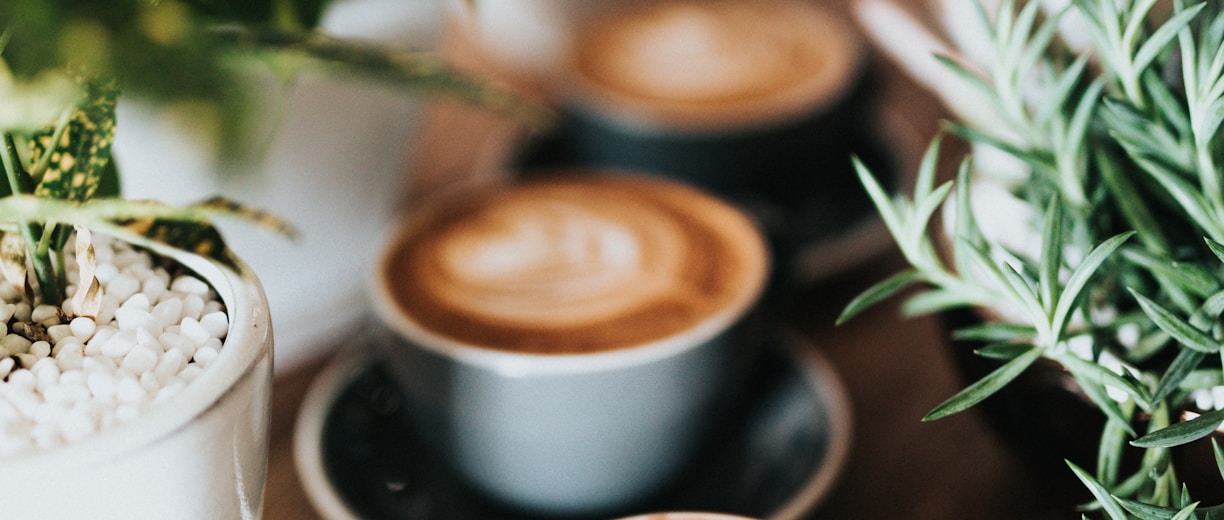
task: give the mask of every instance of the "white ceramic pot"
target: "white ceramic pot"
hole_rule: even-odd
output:
[[[159,200],[183,205],[216,193],[268,210],[293,223],[302,232],[299,241],[282,240],[244,222],[218,222],[226,240],[261,276],[276,322],[281,325],[277,371],[289,369],[326,353],[342,335],[358,324],[368,308],[364,294],[365,269],[373,263],[380,238],[385,236],[404,189],[423,95],[415,91],[362,81],[352,76],[305,74],[287,89],[281,90],[266,71],[253,71],[248,93],[258,104],[255,116],[267,146],[257,161],[238,172],[222,172],[210,132],[187,114],[126,98],[120,104],[114,154],[121,170],[124,198]],[[321,21],[322,29],[336,36],[366,38],[405,48],[428,48],[434,39],[441,0],[336,0]]]
[[[272,368],[272,334],[269,310],[259,282],[248,268],[238,273],[195,255],[169,254],[214,287],[229,313],[230,326],[223,348],[207,370],[175,396],[147,410],[138,417],[71,444],[4,460],[0,465],[0,517],[16,519],[259,519],[267,464]]]

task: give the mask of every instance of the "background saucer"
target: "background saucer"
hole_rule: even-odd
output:
[[[672,489],[662,490],[657,498],[624,514],[668,509],[718,511],[778,520],[802,518],[823,500],[845,464],[850,444],[851,416],[846,394],[836,373],[813,345],[789,336],[772,341],[759,360],[725,431],[705,449],[701,458]],[[338,357],[314,382],[303,403],[295,430],[295,459],[304,489],[318,512],[327,519],[372,518],[486,520],[527,518],[483,500],[451,477],[418,440],[400,410],[404,402],[369,348],[354,348]]]

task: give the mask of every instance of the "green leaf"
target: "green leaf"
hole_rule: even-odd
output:
[[[1051,200],[1046,210],[1042,240],[1042,248],[1038,283],[1042,305],[1047,316],[1052,316],[1060,292],[1059,279],[1059,272],[1062,266],[1062,227],[1063,215],[1059,197],[1055,196]]]
[[[1179,388],[1182,383],[1201,363],[1205,358],[1207,354],[1194,350],[1182,348],[1164,373],[1149,402],[1153,404],[1168,397],[1173,391]]]
[[[1138,302],[1146,315],[1162,330],[1169,334],[1176,340],[1185,347],[1205,353],[1215,353],[1220,351],[1220,344],[1203,332],[1199,330],[1150,299],[1132,289],[1128,289]]]
[[[1126,221],[1138,234],[1139,239],[1145,247],[1161,254],[1167,254],[1169,250],[1168,242],[1160,226],[1141,196],[1127,176],[1123,175],[1115,159],[1103,150],[1097,150],[1095,155],[1098,168],[1105,186],[1113,196],[1112,200],[1117,204]]]
[[[1058,353],[1052,356],[1078,378],[1088,381],[1113,387],[1123,391],[1137,402],[1146,405],[1152,401],[1146,389],[1125,377],[1106,368],[1100,364],[1086,361],[1071,353]]]
[[[1136,249],[1123,250],[1123,255],[1130,261],[1141,266],[1168,281],[1176,284],[1181,288],[1201,298],[1206,298],[1220,290],[1220,282],[1209,272],[1203,267],[1197,264],[1178,262],[1168,258],[1158,258],[1144,251]]]
[[[1212,443],[1214,456],[1218,469],[1222,478],[1224,478],[1224,450],[1216,439],[1212,439]]]
[[[1102,430],[1098,446],[1097,469],[1096,475],[1099,481],[1104,485],[1111,488],[1118,480],[1123,462],[1128,439],[1131,434],[1129,425],[1115,421],[1107,421]],[[1124,411],[1129,412],[1133,411],[1133,406]]]
[[[860,183],[862,184],[886,227],[897,243],[906,243],[904,223],[896,208],[888,194],[875,178],[872,172],[856,155],[851,158]]]
[[[1089,474],[1067,459],[1066,463],[1071,469],[1076,476],[1088,489],[1092,495],[1096,498],[1097,502],[1112,520],[1126,520],[1126,513],[1119,504],[1101,484]]]
[[[1090,251],[1073,271],[1064,287],[1050,320],[1052,330],[1056,335],[1064,329],[1076,302],[1087,283],[1109,256],[1135,233],[1133,232],[1124,232],[1107,239]]]
[[[907,270],[898,273],[878,283],[867,289],[854,298],[845,308],[837,319],[836,324],[841,325],[868,308],[890,297],[914,283],[920,280],[919,273],[914,270]]]
[[[1114,497],[1125,510],[1140,520],[1172,520],[1178,517],[1181,511],[1174,509],[1145,503],[1135,500],[1116,496]],[[1184,519],[1195,518],[1194,513],[1195,508],[1190,508],[1190,515],[1181,517],[1179,519]],[[1193,506],[1198,507],[1196,502]]]
[[[117,84],[87,84],[87,102],[73,113],[64,131],[58,134],[53,128],[33,135],[31,158],[42,167],[33,173],[41,179],[34,191],[37,196],[82,202],[93,197],[101,184],[111,158],[111,150],[115,133],[115,110],[119,92]]]
[[[1201,415],[1193,419],[1176,423],[1170,426],[1150,433],[1133,441],[1132,445],[1142,448],[1167,448],[1189,443],[1207,436],[1224,425],[1224,410],[1215,410]]]
[[[1190,20],[1196,16],[1206,5],[1200,3],[1174,14],[1151,35],[1135,54],[1133,61],[1137,70],[1145,69],[1153,62],[1158,55],[1164,51],[1181,30],[1189,24]]]
[[[1041,347],[1034,346],[1030,350],[1006,363],[944,402],[939,405],[924,417],[922,421],[933,421],[962,411],[982,401],[1002,388],[1012,381],[1040,358],[1045,349]]]
[[[1013,359],[1029,351],[1033,345],[1014,343],[997,343],[975,350],[974,353],[984,358],[1005,361]]]
[[[920,292],[907,299],[902,306],[902,312],[909,317],[924,315],[956,308],[961,308],[982,305],[982,301],[974,296],[950,290],[934,289]]]
[[[984,321],[977,324],[960,328],[951,333],[955,340],[990,342],[1007,342],[1031,339],[1037,332],[1032,326],[992,321]]]

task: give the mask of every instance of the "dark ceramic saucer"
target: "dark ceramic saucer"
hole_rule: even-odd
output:
[[[735,408],[727,433],[717,438],[676,486],[624,514],[664,510],[706,510],[773,519],[803,518],[823,500],[844,466],[850,446],[851,426],[850,406],[838,376],[813,345],[794,339],[780,339],[770,342],[746,384],[742,405]],[[333,362],[314,382],[303,404],[295,431],[295,456],[300,478],[316,510],[328,519],[387,518],[418,520],[491,520],[528,518],[480,498],[449,476],[415,436],[399,408],[404,402],[368,348],[356,348]]]

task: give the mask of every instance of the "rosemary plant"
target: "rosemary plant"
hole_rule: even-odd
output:
[[[1186,5],[1182,0],[1076,0],[1059,11],[1043,11],[1038,1],[1020,5],[1004,0],[993,13],[979,5],[978,17],[990,36],[989,63],[976,65],[949,55],[940,59],[966,87],[989,101],[1001,126],[984,127],[952,123],[949,130],[975,144],[1000,151],[1024,173],[1017,179],[992,174],[998,163],[965,158],[952,180],[937,183],[941,137],[933,140],[920,165],[912,198],[889,196],[866,167],[856,161],[857,173],[910,267],[866,290],[847,306],[839,322],[884,299],[914,287],[903,308],[913,315],[966,307],[981,309],[982,323],[956,333],[991,344],[977,353],[1000,360],[1000,367],[931,410],[924,420],[935,420],[966,409],[988,398],[1043,358],[1059,363],[1106,418],[1096,469],[1067,465],[1096,499],[1090,509],[1111,519],[1224,518],[1224,505],[1202,505],[1187,494],[1170,454],[1172,448],[1208,437],[1224,425],[1224,218],[1224,15],[1219,2]],[[987,218],[1008,218],[973,209],[976,187],[1001,186],[1038,216],[1025,224],[1038,246],[1022,251],[984,225]],[[1060,27],[1072,18],[1091,34],[1091,45],[1076,50],[1059,36]],[[1123,453],[1141,451],[1139,468],[1123,475]],[[1216,462],[1224,478],[1224,450],[1212,439]],[[932,224],[940,207],[945,208],[942,228]]]
[[[3,0],[0,4],[0,226],[0,259],[6,280],[29,290],[29,299],[55,305],[66,299],[63,251],[74,228],[103,231],[139,245],[157,243],[204,254],[225,263],[233,260],[211,222],[214,217],[239,217],[291,235],[290,227],[272,216],[233,201],[212,198],[188,207],[170,207],[156,202],[119,200],[118,170],[110,157],[116,129],[116,107],[121,91],[159,101],[189,102],[217,125],[223,158],[243,157],[249,150],[243,81],[250,78],[250,65],[265,65],[287,83],[303,68],[331,70],[453,97],[519,118],[537,127],[549,125],[550,113],[509,93],[453,71],[435,56],[360,41],[334,38],[314,29],[330,0]],[[88,254],[88,243],[80,243],[80,254]]]

